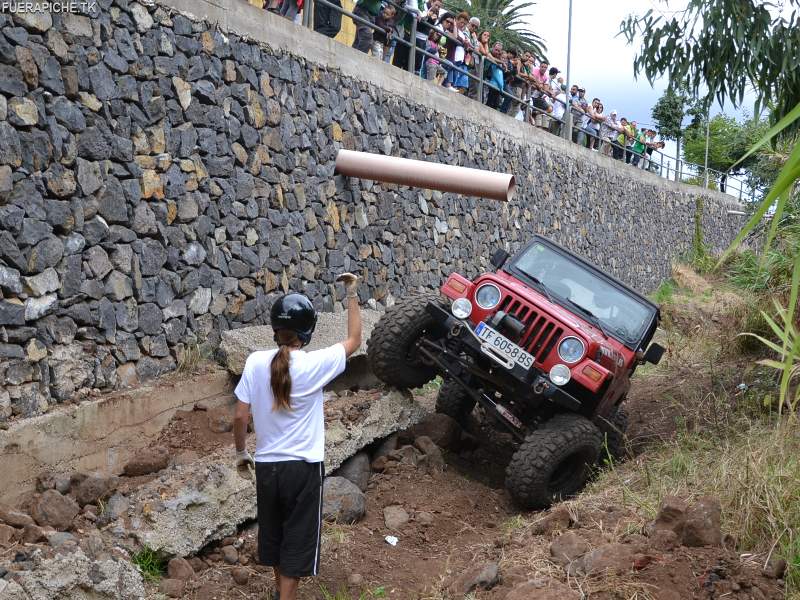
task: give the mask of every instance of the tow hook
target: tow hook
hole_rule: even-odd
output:
[[[540,377],[535,382],[533,386],[533,390],[535,394],[540,395],[544,393],[548,386],[544,379]]]
[[[450,332],[449,334],[451,338],[456,338],[460,336],[463,328],[463,324],[461,323],[455,323],[451,328]]]

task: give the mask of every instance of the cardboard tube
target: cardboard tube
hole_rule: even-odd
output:
[[[512,200],[515,190],[515,180],[513,175],[442,164],[340,149],[336,159],[336,172],[346,176],[454,193],[505,201]]]

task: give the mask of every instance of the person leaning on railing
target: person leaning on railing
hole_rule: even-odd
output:
[[[397,10],[393,4],[386,4],[376,18],[375,22],[377,29],[373,30],[373,40],[372,55],[383,61],[385,49],[388,45],[395,27],[397,19]]]
[[[433,52],[438,53],[438,51],[430,49],[431,32],[435,30],[442,4],[440,0],[432,0],[418,16],[418,22],[415,42],[418,50],[416,62],[419,64],[419,68],[415,68],[415,72],[422,77],[426,79],[433,80],[436,75],[435,71],[429,78],[427,74],[427,66],[428,62],[431,58],[425,55],[422,51]],[[438,59],[435,66],[439,66]],[[438,44],[438,36],[436,40]]]
[[[473,77],[469,77],[468,90],[467,95],[472,99],[477,100],[478,92],[478,80],[479,74],[478,69],[482,68],[480,57],[477,52],[478,40],[478,36],[480,25],[480,20],[476,17],[471,17],[467,25],[465,32],[470,48],[466,54],[465,64]]]
[[[352,47],[364,53],[369,53],[373,46],[374,41],[373,28],[369,25],[360,21],[354,21],[356,28],[356,34],[353,42]],[[373,25],[377,17],[381,10],[381,0],[357,0],[353,14]]]

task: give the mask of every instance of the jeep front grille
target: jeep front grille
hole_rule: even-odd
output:
[[[506,295],[498,307],[498,311],[503,311],[512,316],[524,324],[525,328],[519,342],[520,346],[524,348],[534,356],[538,362],[542,363],[547,359],[563,333],[563,328],[549,318],[546,314],[538,312],[535,307],[519,300],[510,295]]]

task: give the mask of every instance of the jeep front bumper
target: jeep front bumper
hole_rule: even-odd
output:
[[[527,369],[515,363],[510,367],[482,349],[482,342],[474,332],[471,322],[456,318],[439,304],[431,302],[427,306],[427,310],[436,322],[436,337],[444,340],[446,350],[440,360],[434,361],[443,373],[459,380],[465,372],[492,383],[519,398],[535,396],[543,397],[556,404],[570,411],[580,411],[581,402],[564,390],[552,383],[547,375],[535,365]],[[466,364],[461,357],[462,352],[478,360]],[[492,367],[481,366],[488,364]]]

